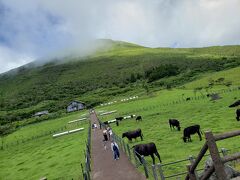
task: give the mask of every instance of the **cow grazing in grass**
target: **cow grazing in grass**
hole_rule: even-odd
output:
[[[235,107],[236,107],[240,106],[240,100],[238,100],[233,103],[234,104],[229,105],[230,108]],[[236,112],[236,118],[238,122],[240,119],[240,109],[237,109]]]
[[[236,118],[238,122],[240,119],[240,109],[237,109],[236,112]]]
[[[171,128],[177,127],[178,131],[180,131],[181,127],[180,126],[180,122],[178,120],[174,119],[169,119],[169,125],[171,130],[173,129]]]
[[[118,120],[121,121],[125,118],[123,117],[118,117],[114,118],[118,121]]]
[[[136,121],[140,121],[141,120],[142,122],[142,117],[141,116],[137,116],[136,119]]]
[[[192,98],[188,97],[187,96],[186,101],[188,101]]]
[[[237,100],[237,101],[230,105],[229,104],[230,109],[232,107],[236,107],[240,105],[240,100]]]
[[[108,121],[104,121],[103,123],[104,125],[108,125],[110,123]]]
[[[143,140],[143,135],[141,129],[137,129],[137,130],[125,132],[122,134],[122,138],[127,137],[128,139],[128,140],[132,141],[133,138],[136,140],[137,137],[141,137],[141,140]]]
[[[191,135],[197,133],[200,139],[201,142],[202,139],[201,135],[202,133],[200,129],[200,125],[192,125],[194,126],[190,126],[184,129],[183,134],[183,141],[185,142],[190,141],[188,142],[192,141],[191,138],[190,134]]]
[[[153,164],[155,164],[155,160],[154,153],[158,158],[160,162],[162,162],[159,154],[156,147],[155,143],[151,142],[152,143],[144,144],[140,144],[133,146],[134,153],[135,153],[141,163],[143,163],[142,160],[141,156],[149,156],[149,154],[152,158],[153,162]]]

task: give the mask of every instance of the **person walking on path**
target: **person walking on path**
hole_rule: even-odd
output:
[[[119,148],[117,144],[114,140],[112,140],[111,145],[111,149],[113,152],[113,156],[114,160],[118,160],[120,157]]]
[[[96,123],[95,121],[92,125],[92,130],[93,128],[95,132],[95,128],[96,130],[98,128]]]
[[[106,129],[104,129],[103,132],[104,141],[108,141],[108,135],[106,134],[108,134]]]
[[[113,136],[112,138],[113,133],[111,127],[108,127],[107,129],[109,137],[109,140],[113,140]]]

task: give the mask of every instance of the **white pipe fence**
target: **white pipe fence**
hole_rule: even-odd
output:
[[[60,137],[61,136],[70,134],[78,132],[84,130],[84,128],[77,128],[79,129],[75,129],[63,132],[55,134],[53,134],[53,137]]]
[[[68,124],[69,124],[81,121],[86,120],[88,119],[86,118],[80,118],[82,119],[73,120],[68,122]]]

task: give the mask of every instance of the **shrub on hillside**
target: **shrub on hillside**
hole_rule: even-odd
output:
[[[145,72],[145,77],[149,80],[147,81],[152,82],[165,77],[174,76],[178,74],[179,74],[179,70],[178,66],[173,65],[169,64],[165,65],[163,65],[156,67],[154,67],[146,71]]]

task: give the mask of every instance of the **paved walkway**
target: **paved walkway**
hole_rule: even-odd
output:
[[[107,148],[105,151],[103,144],[103,137],[102,130],[98,129],[94,130],[96,131],[92,130],[92,162],[92,176],[93,180],[146,180],[146,179],[143,174],[139,173],[136,168],[132,165],[127,156],[120,150],[120,159],[118,160],[114,160],[113,158],[113,154],[110,148],[110,143],[108,140],[107,144]],[[90,115],[91,119],[91,122],[94,123],[94,122],[98,123],[96,115],[94,113]],[[99,123],[98,126],[99,128]]]

